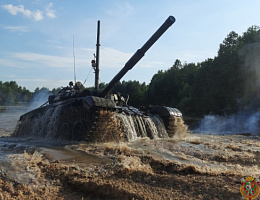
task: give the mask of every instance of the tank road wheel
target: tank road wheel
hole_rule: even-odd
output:
[[[80,141],[85,139],[86,138],[86,134],[87,130],[85,125],[84,124],[82,120],[78,120],[80,121],[76,121],[73,126],[72,133],[72,140],[76,141]]]
[[[62,123],[59,130],[58,135],[59,138],[66,139],[71,139],[71,131],[69,123]]]

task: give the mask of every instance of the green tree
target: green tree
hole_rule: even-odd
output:
[[[128,104],[137,107],[145,105],[145,99],[147,87],[145,83],[142,83],[142,84],[138,81],[121,81],[123,82],[119,82],[113,87],[112,92],[113,93],[118,93],[118,92],[122,94],[129,95],[129,99]]]
[[[13,91],[11,87],[9,86],[8,85],[7,89],[6,93],[7,91],[6,96],[6,102],[9,106],[10,105],[15,103],[15,96]]]

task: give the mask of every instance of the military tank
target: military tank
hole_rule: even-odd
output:
[[[164,106],[148,106],[138,109],[127,104],[128,100],[128,96],[124,96],[120,94],[111,94],[110,91],[115,84],[143,57],[146,52],[159,38],[175,21],[174,16],[169,16],[165,22],[160,27],[142,47],[127,61],[125,65],[111,81],[106,86],[103,90],[98,91],[98,76],[99,70],[98,66],[99,58],[97,57],[96,60],[92,61],[92,65],[96,72],[95,85],[95,90],[91,91],[83,88],[81,82],[70,82],[69,86],[65,87],[56,95],[50,95],[47,102],[40,107],[22,115],[12,136],[19,137],[29,136],[36,137],[44,137],[57,138],[67,140],[94,142],[121,141],[131,141],[138,138],[147,137],[152,139],[157,138],[170,138],[177,134],[182,134],[186,132],[186,127],[183,122],[182,118],[182,114],[178,109]],[[97,50],[97,55],[99,54],[99,22],[98,25]]]

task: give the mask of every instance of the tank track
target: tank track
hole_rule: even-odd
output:
[[[62,114],[60,121],[62,122],[59,130],[58,137],[61,138],[70,140],[92,142],[100,142],[119,141],[123,141],[123,135],[120,126],[120,122],[115,116],[115,111],[96,107],[90,110],[80,107],[79,108],[75,107],[71,107],[68,111],[64,110],[64,114]]]
[[[60,126],[58,130],[57,137],[58,138],[70,140],[85,140],[87,133],[92,125],[93,121],[92,116],[89,111],[81,106],[69,106],[61,110],[61,112],[59,122]]]
[[[57,107],[53,107],[47,110],[43,108],[24,115],[20,119],[12,136],[17,137],[25,136],[28,137],[48,137],[57,139],[78,141],[97,142],[120,141],[124,140],[120,125],[120,120],[115,117],[115,113],[111,108],[111,110],[104,108],[94,107],[90,109],[86,109],[80,104],[71,104],[63,106],[61,110]]]

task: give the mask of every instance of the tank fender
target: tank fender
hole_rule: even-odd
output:
[[[170,123],[171,119],[180,118],[182,118],[182,114],[178,109],[164,106],[154,106],[150,108],[149,107],[149,111],[152,115],[153,114],[157,115],[161,117],[166,127],[168,127]]]
[[[90,108],[95,107],[110,108],[114,108],[115,110],[116,106],[115,102],[110,99],[106,99],[101,97],[89,96],[87,96],[82,99],[82,100],[89,105]]]
[[[182,113],[176,108],[174,108],[163,106],[154,106],[149,109],[150,113],[156,114],[163,118],[168,118],[172,116],[178,117],[182,117]]]

